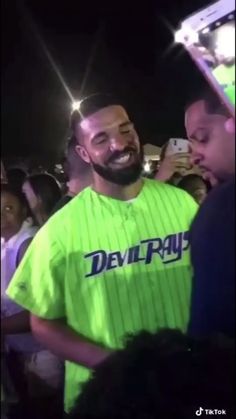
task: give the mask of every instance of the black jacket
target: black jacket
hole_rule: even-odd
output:
[[[191,254],[194,271],[191,312],[189,330],[190,334],[197,336],[202,336],[220,332],[225,334],[231,337],[235,337],[235,177],[224,184],[213,189],[200,209],[192,226],[190,234]]]

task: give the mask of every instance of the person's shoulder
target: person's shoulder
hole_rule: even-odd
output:
[[[214,209],[214,212],[219,211],[223,211],[224,213],[227,208],[228,208],[233,210],[233,206],[235,201],[235,179],[233,176],[232,178],[222,184],[215,187],[211,191],[202,205],[201,209],[201,213]]]
[[[220,198],[225,196],[228,197],[233,197],[231,198],[235,199],[235,177],[232,177],[227,181],[222,184],[217,186],[213,189],[209,195],[209,200],[220,199]]]
[[[154,179],[150,179],[146,178],[144,179],[145,185],[145,187],[150,190],[167,191],[172,191],[177,188],[176,187],[165,182],[158,180]]]
[[[61,209],[66,205],[72,200],[72,197],[68,195],[65,195],[61,197],[59,201],[58,201],[54,207],[52,212],[50,216],[54,215],[55,213]]]
[[[88,201],[90,194],[90,188],[87,188],[81,192],[76,196],[69,201],[66,205],[57,211],[53,214],[51,216],[48,220],[40,229],[36,236],[38,240],[41,237],[49,236],[52,238],[62,237],[71,227],[73,225],[83,217],[83,213],[86,209],[86,204]]]
[[[192,229],[193,235],[197,232],[203,231],[207,231],[217,228],[217,231],[225,229],[229,229],[234,230],[235,214],[235,178],[231,178],[231,179],[223,184],[216,186],[209,194],[206,199],[201,206],[197,216],[193,224]]]
[[[180,218],[182,217],[192,223],[193,219],[195,218],[199,208],[198,204],[196,202],[190,194],[176,186],[163,182],[156,180],[148,180],[148,186],[147,186],[150,190],[150,194],[157,194],[157,203],[159,198],[165,205],[166,207],[171,208],[176,212]]]
[[[77,195],[74,197],[66,201],[64,206],[63,206],[54,213],[50,218],[48,222],[53,223],[61,222],[60,220],[64,219],[68,219],[69,216],[75,211],[77,211],[82,208],[87,201],[88,201],[91,189],[90,187],[87,187]]]
[[[168,183],[157,180],[150,179],[146,179],[145,182],[147,189],[158,192],[162,194],[167,198],[165,199],[170,199],[175,197],[180,200],[184,201],[188,201],[190,203],[194,203],[196,207],[197,205],[196,203],[190,194],[174,185],[172,185]]]

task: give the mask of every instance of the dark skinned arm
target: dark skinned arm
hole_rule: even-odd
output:
[[[84,366],[88,368],[93,368],[107,358],[112,352],[112,351],[92,342],[81,336],[74,331],[63,322],[63,320],[46,320],[31,314],[31,328],[34,335],[38,341],[62,359],[70,361]]]

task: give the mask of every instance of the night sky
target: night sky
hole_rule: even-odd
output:
[[[177,0],[156,1],[155,4],[148,0],[141,2],[139,7],[135,1],[119,2],[115,1],[102,5],[102,1],[42,0],[20,1],[1,0],[1,29],[2,33],[1,58],[2,81],[1,100],[2,152],[3,156],[27,156],[35,154],[43,160],[58,160],[68,133],[70,110],[70,99],[47,58],[39,41],[39,33],[44,40],[74,97],[85,96],[97,92],[110,92],[119,95],[136,125],[142,142],[162,145],[169,137],[184,136],[183,117],[183,107],[188,96],[201,85],[203,79],[188,56],[178,47],[171,48],[173,41],[171,27],[176,28],[180,20],[199,8],[207,4],[206,1],[182,0],[181,6],[177,6]]]

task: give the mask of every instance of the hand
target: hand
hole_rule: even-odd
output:
[[[96,350],[96,355],[92,357],[91,362],[91,368],[95,368],[102,363],[115,352],[113,351],[108,349],[100,348]]]
[[[185,175],[187,170],[191,169],[190,157],[190,153],[177,153],[179,154],[170,155],[165,157],[163,161],[161,163],[158,171],[155,177],[155,179],[165,182],[171,179],[174,174],[178,172],[181,176]]]

